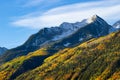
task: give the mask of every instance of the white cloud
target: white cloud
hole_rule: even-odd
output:
[[[87,18],[95,14],[96,14],[108,21],[110,23],[114,23],[114,21],[116,21],[120,19],[120,9],[119,11],[120,7],[120,1],[118,0],[101,0],[103,1],[88,2],[84,3],[80,3],[69,5],[59,7],[48,10],[48,11],[41,14],[35,17],[33,17],[31,16],[19,19],[11,23],[13,24],[13,25],[22,27],[35,28],[40,28],[54,26],[59,25],[63,22],[73,22],[80,21],[85,18]]]

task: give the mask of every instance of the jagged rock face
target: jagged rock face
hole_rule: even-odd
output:
[[[53,46],[52,44],[52,48],[60,49],[66,47],[70,47],[76,45],[77,45],[92,38],[95,38],[109,34],[109,29],[112,27],[109,25],[102,19],[96,15],[92,17],[91,20],[89,18],[89,23],[92,19],[94,21],[84,27],[79,28],[75,33],[63,39],[57,43],[56,42]]]
[[[16,48],[12,49],[8,51],[1,57],[0,58],[0,63],[8,61],[16,57],[28,54],[28,53],[36,50],[42,47],[47,45],[48,46],[49,44],[54,42],[54,43],[51,48],[55,48],[59,49],[61,48],[70,47],[77,44],[87,40],[93,38],[106,35],[109,33],[109,29],[112,27],[106,23],[103,19],[96,15],[94,15],[94,16],[88,19],[84,19],[83,21],[74,23],[69,23],[65,22],[63,23],[58,27],[54,27],[41,29],[38,33],[34,34],[31,36],[30,37],[24,44]],[[4,60],[3,58],[4,56]]]
[[[63,23],[58,27],[46,28],[45,28],[41,30],[36,34],[32,35],[28,40],[29,41],[26,41],[25,45],[27,46],[25,47],[34,46],[38,46],[39,47],[47,42],[52,41],[60,40],[61,39],[70,35],[76,31],[81,27],[87,25],[87,23],[82,24],[84,23],[83,22],[69,23],[65,22]]]
[[[0,55],[2,55],[6,50],[7,52],[7,48],[3,47],[0,47]]]
[[[94,22],[94,25],[92,25],[97,27],[93,28],[93,32],[96,31],[96,32],[98,36],[103,35],[107,33],[108,35],[108,30],[110,27],[105,21],[98,16],[96,15],[92,16],[94,17],[81,21],[83,22],[70,23],[66,22],[62,23],[59,27],[45,28],[41,30],[36,34],[32,35],[26,42],[24,45],[27,47],[25,48],[31,47],[29,46],[39,47],[43,45],[47,42],[59,40],[68,36],[74,33],[79,30],[79,29],[88,25],[88,27],[91,23],[93,24]],[[98,30],[94,30],[95,28]]]

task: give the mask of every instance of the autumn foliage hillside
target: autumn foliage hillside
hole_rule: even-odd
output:
[[[114,33],[112,33],[106,36],[95,39],[97,38],[95,38],[81,44],[72,48],[66,48],[62,50],[51,56],[49,54],[46,49],[41,49],[35,52],[31,53],[26,56],[19,57],[15,59],[0,66],[0,79],[3,80],[13,80],[11,79],[20,80],[115,80],[120,79],[120,31]],[[24,67],[28,67],[30,69],[26,70],[25,71],[26,68]],[[44,56],[44,58],[42,57],[40,56]],[[42,60],[42,62],[40,61],[38,60]],[[29,67],[32,66],[31,68]]]

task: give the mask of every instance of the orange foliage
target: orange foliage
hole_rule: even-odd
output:
[[[50,76],[52,77],[48,77],[44,79],[46,80],[55,80],[54,77]]]
[[[114,80],[119,80],[120,78],[120,72],[116,72],[116,74],[115,72],[111,78]],[[111,80],[111,79],[110,78],[110,80]]]
[[[7,76],[7,72],[5,71],[1,71],[0,74],[0,80],[5,80]]]
[[[65,80],[68,80],[70,78],[71,74],[72,73],[69,73],[64,75]]]
[[[99,44],[97,47],[98,50],[102,50],[106,48],[107,47],[103,44]]]

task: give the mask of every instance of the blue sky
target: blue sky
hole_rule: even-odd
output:
[[[115,21],[120,20],[120,1],[118,0],[1,0],[0,3],[0,46],[3,47],[12,48],[18,46],[22,44],[27,40],[30,35],[37,32],[42,28],[46,27],[57,26],[61,24],[63,22],[73,22],[80,21],[85,18],[91,17],[92,15],[96,14],[105,19],[108,23],[113,24]]]

